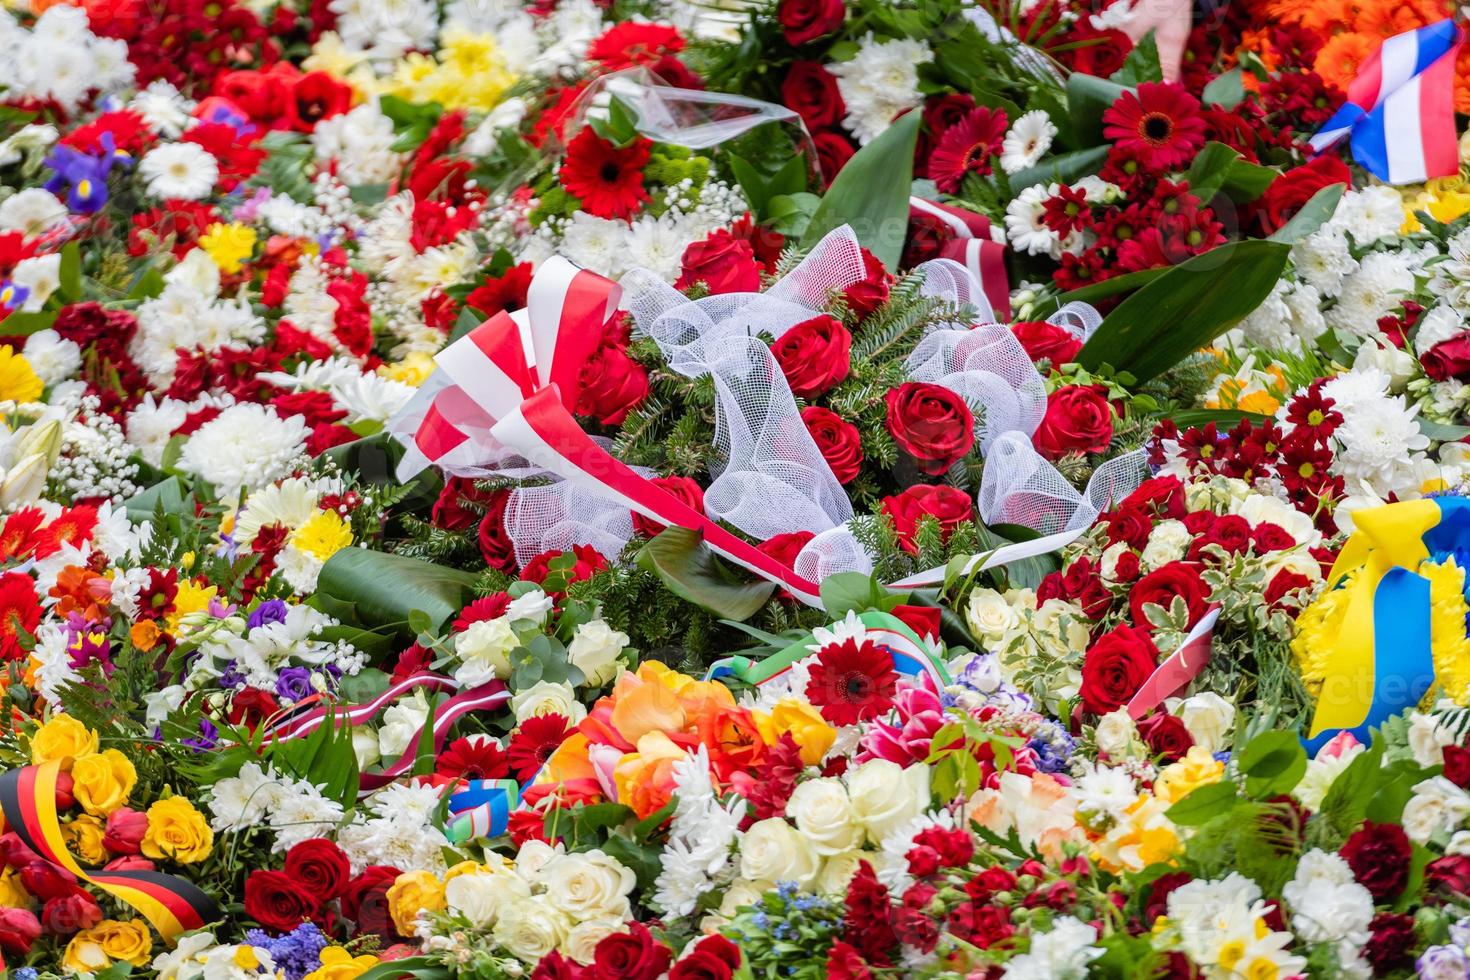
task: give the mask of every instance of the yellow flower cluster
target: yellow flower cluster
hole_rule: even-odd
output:
[[[321,951],[319,968],[307,974],[303,980],[353,980],[379,962],[377,957],[367,954],[354,956],[345,948],[338,946],[328,946]]]
[[[141,968],[148,963],[152,947],[151,935],[145,921],[137,918],[125,922],[118,920],[104,920],[91,928],[76,933],[67,946],[63,954],[62,967],[66,972],[77,974],[94,974],[124,961]]]
[[[1470,610],[1464,596],[1465,572],[1451,557],[1442,564],[1427,562],[1421,565],[1419,573],[1430,581],[1431,605],[1431,650],[1436,676],[1435,688],[1426,695],[1426,701],[1432,703],[1442,696],[1449,696],[1462,706],[1470,702],[1470,636],[1466,635],[1467,614]]]
[[[225,223],[214,222],[199,240],[200,246],[224,274],[239,273],[243,262],[252,256],[257,240],[257,234],[253,228],[238,222]]]
[[[493,35],[472,33],[462,30],[447,30],[442,37],[440,49],[433,55],[410,53],[398,62],[389,76],[380,79],[360,56],[347,51],[335,34],[326,34],[319,40],[303,66],[309,70],[323,70],[346,80],[360,93],[371,95],[390,95],[415,103],[437,103],[448,110],[461,109],[485,111],[495,107],[516,79],[506,66]]]
[[[1354,572],[1344,577],[1343,587],[1326,591],[1301,612],[1296,623],[1297,634],[1292,641],[1291,648],[1299,672],[1309,692],[1315,699],[1321,690],[1347,608]]]
[[[1404,205],[1405,219],[1399,231],[1405,234],[1424,230],[1417,212],[1426,212],[1437,221],[1448,223],[1470,212],[1470,178],[1458,175],[1450,177],[1436,178],[1429,181],[1414,194],[1410,188],[1404,192],[1405,201]]]
[[[335,511],[318,510],[289,536],[289,543],[299,551],[310,555],[323,563],[338,551],[351,545],[354,539],[349,525]]]

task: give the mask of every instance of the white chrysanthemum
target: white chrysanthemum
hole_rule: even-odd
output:
[[[696,236],[688,234],[680,227],[680,223],[669,215],[658,217],[643,215],[633,222],[626,237],[625,251],[621,258],[625,264],[622,271],[634,268],[649,268],[670,282],[678,278],[683,253]]]
[[[222,499],[232,499],[243,489],[256,489],[289,474],[304,451],[308,430],[301,417],[280,418],[272,408],[255,404],[238,404],[226,409],[217,417],[201,426],[186,442],[179,461],[180,469],[204,479],[216,488]]]
[[[629,232],[626,224],[579,211],[574,213],[564,227],[562,248],[568,259],[580,266],[594,271],[619,269],[625,261]]]
[[[1058,192],[1058,184],[1047,185],[1037,184],[1025,189],[1007,205],[1005,220],[1007,235],[1013,248],[1028,254],[1060,257],[1062,242],[1057,233],[1044,222],[1045,202]]]
[[[341,803],[323,796],[318,788],[306,782],[295,782],[278,798],[269,816],[269,823],[276,834],[273,850],[277,854],[287,851],[302,841],[323,836],[328,833],[342,821],[344,813]]]
[[[147,193],[155,198],[166,199],[199,200],[210,194],[219,176],[218,160],[196,143],[163,143],[146,154],[138,164],[138,173],[145,180]]]
[[[1291,313],[1285,299],[1290,284],[1285,280],[1279,280],[1259,306],[1241,321],[1238,328],[1251,343],[1268,350],[1300,353],[1300,345],[1290,328]]]
[[[1437,305],[1422,316],[1418,322],[1414,340],[1414,347],[1421,355],[1438,344],[1462,335],[1467,329],[1464,317],[1445,305]],[[26,353],[29,357],[29,346]]]
[[[866,144],[888,128],[899,113],[917,106],[921,100],[918,84],[918,65],[932,61],[932,52],[924,42],[907,38],[878,42],[870,32],[859,41],[858,51],[851,60],[829,66],[828,71],[835,76],[847,109],[844,122],[861,144]]]
[[[1099,765],[1079,777],[1074,785],[1078,810],[1117,820],[1123,818],[1127,809],[1138,797],[1138,790],[1131,775],[1123,768]]]
[[[1285,295],[1285,303],[1290,315],[1289,323],[1292,334],[1302,342],[1311,343],[1327,330],[1327,325],[1321,309],[1322,297],[1315,285],[1297,281]]]
[[[1333,224],[1346,230],[1359,245],[1369,245],[1381,239],[1397,235],[1404,219],[1404,200],[1395,188],[1384,184],[1347,192],[1334,213]]]
[[[237,546],[249,548],[262,527],[277,525],[293,530],[301,526],[315,514],[326,483],[303,477],[292,477],[257,490],[246,499],[244,506],[237,515],[231,537]]]
[[[210,787],[206,805],[211,814],[210,826],[217,832],[245,830],[263,823],[268,812],[274,808],[285,791],[279,782],[264,772],[257,763],[249,762],[242,766],[237,776],[219,780]]]
[[[1104,950],[1093,945],[1097,937],[1096,929],[1070,915],[1057,918],[1050,932],[1032,934],[1029,951],[1014,957],[1008,961],[1002,976],[1010,980],[1081,980],[1088,975],[1088,964],[1103,954]]]
[[[319,122],[311,135],[315,157],[320,162],[336,160],[338,176],[348,185],[383,183],[395,176],[402,162],[402,156],[392,150],[396,137],[391,119],[384,115],[373,102],[365,102],[350,111]]]
[[[1338,304],[1326,314],[1329,325],[1363,337],[1378,336],[1381,332],[1377,326],[1378,319],[1391,312],[1414,291],[1416,260],[1402,253],[1374,252],[1364,258],[1357,271],[1346,278],[1338,296]]]
[[[26,237],[40,236],[65,222],[68,215],[68,208],[51,192],[39,187],[29,187],[0,201],[0,232],[19,232]]]
[[[1315,232],[1292,248],[1292,263],[1299,277],[1316,288],[1322,296],[1330,298],[1337,296],[1346,277],[1358,269],[1358,261],[1353,258],[1348,241],[1343,234],[1324,228]]]
[[[1305,942],[1344,942],[1350,944],[1354,953],[1370,939],[1369,925],[1374,915],[1374,901],[1370,892],[1357,882],[1351,869],[1339,854],[1314,849],[1301,856],[1294,878],[1283,887],[1282,896],[1291,909],[1291,928]]]
[[[337,15],[336,28],[342,42],[349,50],[366,52],[377,58],[389,60],[398,58],[410,50],[432,48],[437,21],[434,5],[426,0],[330,0],[329,9]]]
[[[1058,131],[1045,110],[1033,110],[1023,114],[1011,127],[1003,141],[1000,162],[1002,169],[1010,175],[1035,165],[1049,150]]]
[[[24,349],[25,359],[43,383],[50,386],[75,376],[81,365],[81,354],[79,346],[74,342],[61,337],[55,330],[47,329],[33,334],[27,339]]]

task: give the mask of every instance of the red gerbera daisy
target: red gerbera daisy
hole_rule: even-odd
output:
[[[0,576],[0,659],[11,661],[23,659],[26,655],[20,644],[21,629],[33,634],[40,622],[41,613],[39,599],[32,579],[27,574],[12,572]]]
[[[649,197],[643,186],[642,168],[649,162],[651,141],[640,137],[626,147],[620,148],[598,136],[592,129],[583,129],[568,145],[566,157],[559,174],[565,189],[580,200],[585,211],[601,218],[628,218]]]
[[[511,737],[508,754],[509,763],[517,779],[523,783],[529,782],[571,732],[569,720],[561,714],[550,713],[526,719]]]
[[[876,717],[891,707],[898,677],[890,654],[870,640],[848,637],[839,642],[826,644],[817,654],[817,662],[811,669],[805,693],[808,700],[819,708],[824,720],[836,726],[849,725]]]
[[[464,607],[452,625],[453,632],[463,632],[476,622],[489,621],[498,618],[504,614],[510,603],[510,596],[502,591],[485,596]]]
[[[598,62],[611,71],[638,65],[651,66],[664,57],[682,51],[685,43],[677,28],[667,25],[628,21],[612,27],[589,45],[586,56],[589,60]]]
[[[0,533],[0,561],[26,556],[34,550],[39,542],[37,531],[44,519],[44,514],[38,508],[25,508],[15,512],[6,520]]]
[[[45,557],[59,552],[63,544],[76,545],[91,538],[97,523],[97,508],[90,505],[78,505],[65,510],[41,531],[36,553],[38,557]]]
[[[1149,169],[1159,171],[1176,167],[1189,162],[1204,144],[1205,124],[1200,115],[1200,103],[1179,84],[1146,82],[1139,85],[1136,93],[1124,92],[1103,114],[1104,138],[1114,143],[1118,151],[1129,156],[1135,156]]]
[[[928,175],[942,192],[954,192],[967,174],[988,175],[992,169],[991,158],[1000,152],[1007,124],[1006,114],[1001,110],[993,110],[987,107],[977,107],[966,114],[960,121],[943,132],[929,159]]]
[[[503,779],[509,774],[510,765],[507,754],[495,740],[490,738],[471,739],[460,738],[453,741],[436,760],[436,774],[467,779]]]

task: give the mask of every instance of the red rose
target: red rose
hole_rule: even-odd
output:
[[[777,535],[757,546],[757,550],[789,568],[793,567],[796,558],[801,550],[815,535],[811,532],[803,530]]]
[[[267,692],[257,688],[247,687],[232,694],[227,715],[230,724],[237,725],[244,724],[252,733],[263,720],[276,712],[279,706],[275,698]]]
[[[1249,523],[1246,519],[1238,515],[1219,515],[1209,523],[1209,527],[1192,542],[1188,554],[1191,560],[1200,559],[1211,561],[1219,560],[1215,553],[1205,551],[1207,546],[1215,545],[1229,555],[1242,554],[1250,548],[1252,543],[1252,535]]]
[[[1165,713],[1155,713],[1138,723],[1137,727],[1140,735],[1151,751],[1160,756],[1166,761],[1171,762],[1181,759],[1193,744],[1193,740],[1182,720],[1175,716]]]
[[[594,574],[609,567],[605,558],[592,547],[584,545],[572,545],[572,551],[575,561],[571,568],[556,573],[560,576],[565,576],[568,583],[588,579]],[[568,553],[558,550],[550,550],[533,557],[521,571],[521,579],[543,585],[552,573],[550,563]]]
[[[103,843],[107,850],[115,854],[140,854],[140,845],[148,827],[148,820],[146,814],[122,806],[107,816],[104,830]]]
[[[1183,483],[1176,477],[1164,476],[1147,479],[1125,498],[1120,506],[1140,508],[1151,511],[1161,517],[1171,519],[1185,519],[1187,512]]]
[[[810,131],[814,131],[837,125],[845,113],[845,106],[834,77],[817,61],[797,61],[792,63],[782,84],[781,93],[782,102],[800,116]]]
[[[1099,620],[1108,613],[1113,601],[1113,595],[1101,578],[1100,565],[1095,565],[1092,560],[1084,556],[1077,559],[1069,565],[1061,577],[1062,595],[1081,606],[1088,617]]]
[[[4,907],[0,909],[0,948],[9,953],[23,955],[29,953],[31,946],[40,935],[42,930],[41,923],[29,909]]]
[[[1345,164],[1335,155],[1322,155],[1303,165],[1289,170],[1274,180],[1257,204],[1268,233],[1278,230],[1320,190],[1333,184],[1351,185],[1351,175]]]
[[[352,87],[339,81],[326,71],[312,71],[301,76],[294,84],[291,91],[291,126],[301,132],[310,132],[319,121],[347,112],[351,107],[354,93]]]
[[[824,184],[828,187],[848,161],[856,153],[856,148],[842,133],[832,130],[823,130],[811,134]]]
[[[494,492],[489,499],[484,516],[480,522],[477,535],[479,547],[484,560],[489,567],[509,573],[516,569],[516,561],[513,543],[503,524],[511,490],[502,488]]]
[[[1279,525],[1268,522],[1263,522],[1254,528],[1252,534],[1252,543],[1256,552],[1260,554],[1289,549],[1295,547],[1296,542],[1292,535]]]
[[[831,33],[841,27],[845,17],[845,6],[842,0],[780,0],[777,9],[777,20],[781,24],[787,42],[795,47]]]
[[[847,484],[858,476],[864,458],[859,431],[856,427],[828,409],[816,406],[808,406],[802,410],[801,416],[819,450],[840,484]]]
[[[649,394],[649,381],[645,369],[630,357],[624,347],[606,344],[597,350],[583,367],[580,378],[582,388],[574,412],[594,419],[602,425],[614,426],[621,425],[629,412],[643,402]]]
[[[593,967],[598,977],[607,980],[655,980],[665,972],[672,958],[670,949],[654,938],[646,926],[637,922],[630,924],[628,932],[612,934],[602,939],[595,947]]]
[[[580,980],[588,973],[574,961],[564,956],[557,950],[554,950],[540,960],[530,975],[530,980]]]
[[[1132,506],[1123,506],[1106,515],[1101,519],[1107,523],[1109,544],[1125,542],[1132,548],[1141,550],[1145,547],[1153,529],[1153,522],[1148,513],[1141,508]]]
[[[1119,582],[1125,583],[1133,581],[1138,577],[1141,571],[1140,557],[1132,551],[1125,551],[1118,556],[1114,568],[1114,579]]]
[[[1461,788],[1470,788],[1470,750],[1460,746],[1450,745],[1443,748],[1443,776]]]
[[[1068,385],[1051,392],[1048,396],[1046,412],[1033,438],[1037,450],[1048,459],[1055,460],[1074,452],[1100,453],[1106,450],[1113,434],[1113,419],[1112,410],[1101,388],[1096,386]]]
[[[321,902],[304,883],[299,882],[284,871],[258,870],[251,873],[246,881],[244,891],[244,906],[246,914],[264,927],[282,932],[289,931],[318,914]]]
[[[1197,567],[1187,562],[1173,561],[1146,575],[1136,583],[1129,593],[1130,614],[1135,626],[1153,628],[1156,624],[1151,624],[1143,609],[1146,603],[1155,603],[1168,610],[1176,596],[1184,599],[1188,612],[1188,626],[1192,627],[1205,614],[1210,590],[1203,580]]]
[[[346,856],[336,844],[324,838],[313,838],[296,844],[287,853],[284,865],[285,873],[298,880],[322,901],[340,897],[350,877],[350,865]]]
[[[760,284],[760,266],[749,241],[733,236],[728,230],[718,229],[703,239],[691,243],[684,252],[681,265],[681,274],[675,284],[676,289],[687,290],[699,281],[703,281],[711,294],[758,291]]]
[[[1428,376],[1437,381],[1445,381],[1453,378],[1462,380],[1470,376],[1470,334],[1463,334],[1436,344],[1421,356],[1421,365]]]
[[[891,519],[902,548],[911,553],[918,553],[914,538],[920,519],[928,517],[938,521],[942,537],[946,540],[960,524],[971,519],[973,512],[973,502],[970,495],[959,489],[948,485],[921,485],[910,487],[898,495],[882,498],[880,510]]]
[[[891,279],[881,260],[864,247],[861,251],[865,274],[863,279],[847,287],[843,292],[848,306],[859,318],[866,318],[889,299]]]
[[[394,930],[387,900],[386,893],[401,873],[396,867],[375,865],[366,867],[362,873],[348,882],[341,896],[341,909],[343,914],[355,923],[358,933],[392,934]]]
[[[702,489],[696,481],[684,476],[673,475],[653,478],[650,482],[666,491],[700,514],[704,513],[704,497]],[[665,526],[635,511],[631,514],[633,525],[636,532],[651,538],[664,530]]]
[[[1470,856],[1462,855],[1449,855],[1430,862],[1425,869],[1425,880],[1427,888],[1432,891],[1445,892],[1457,896],[1470,895]]]
[[[703,937],[675,963],[669,973],[668,980],[729,980],[741,964],[741,953],[737,946],[722,936],[717,934]]]
[[[820,315],[791,327],[770,347],[794,395],[804,399],[811,399],[828,391],[847,377],[850,371],[851,335],[839,320],[827,315]]]
[[[1282,568],[1276,572],[1268,583],[1264,594],[1264,598],[1267,604],[1273,607],[1277,606],[1285,597],[1299,589],[1307,587],[1312,584],[1306,576],[1286,568]]]
[[[1408,878],[1412,846],[1403,828],[1397,824],[1367,822],[1349,837],[1339,852],[1361,884],[1371,893],[1378,904],[1394,899],[1401,892]]]
[[[1081,699],[1084,710],[1095,715],[1104,715],[1126,704],[1155,670],[1158,654],[1148,631],[1138,628],[1121,626],[1102,636],[1086,653],[1081,673]]]
[[[477,516],[475,511],[471,510],[464,505],[464,498],[472,494],[474,485],[472,480],[459,477],[449,477],[442,488],[438,497],[432,507],[430,516],[432,524],[438,528],[450,531],[465,531],[474,524]]]
[[[941,622],[941,611],[938,607],[907,605],[898,605],[889,610],[890,614],[901,621],[921,637],[938,636]]]
[[[1073,361],[1083,345],[1073,334],[1061,327],[1042,321],[1022,321],[1011,324],[1012,332],[1033,361],[1049,360],[1054,368]]]
[[[970,451],[974,444],[974,420],[970,408],[956,392],[943,386],[920,382],[908,382],[886,392],[887,428],[901,448],[915,458],[924,473],[939,476]]]

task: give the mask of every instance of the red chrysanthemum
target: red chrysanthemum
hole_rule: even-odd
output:
[[[617,70],[637,66],[652,66],[666,56],[675,54],[684,48],[685,42],[678,29],[669,25],[628,21],[612,27],[588,46],[587,59],[599,63],[609,70]]]
[[[452,631],[456,633],[465,631],[474,623],[496,619],[504,614],[510,603],[510,596],[504,592],[496,592],[478,599],[463,608],[452,625]]]
[[[509,774],[510,764],[506,751],[495,741],[489,738],[474,739],[460,738],[452,742],[436,760],[435,771],[440,775],[470,779],[503,779]]]
[[[11,572],[0,576],[0,659],[11,661],[25,659],[26,653],[20,643],[21,630],[33,634],[39,624],[41,615],[40,602],[31,576],[21,573]]]
[[[808,700],[820,709],[823,719],[836,726],[849,725],[876,717],[891,707],[896,687],[897,675],[890,654],[869,639],[859,641],[849,637],[839,642],[826,644],[817,654],[817,662],[810,670],[810,678],[805,691]]]
[[[1178,84],[1145,82],[1139,85],[1136,93],[1124,92],[1103,114],[1104,138],[1114,144],[1119,153],[1139,159],[1146,168],[1157,171],[1167,170],[1188,163],[1205,142],[1205,124],[1200,115],[1200,103]]]
[[[509,762],[517,780],[523,783],[529,782],[571,732],[569,721],[564,715],[552,713],[526,719],[511,737],[508,753]]]
[[[1000,152],[1007,124],[1005,111],[977,107],[966,114],[960,121],[943,132],[930,156],[928,174],[942,192],[954,192],[968,174],[986,175],[992,171],[991,158]]]
[[[1048,227],[1065,237],[1074,231],[1088,227],[1092,220],[1091,206],[1087,200],[1085,193],[1062,183],[1058,188],[1058,192],[1044,202],[1044,221]]]
[[[617,147],[588,128],[583,130],[568,144],[566,158],[558,173],[567,192],[581,200],[583,209],[590,214],[604,218],[629,218],[648,197],[643,185],[642,168],[649,162],[651,142],[640,137],[626,147]]]

